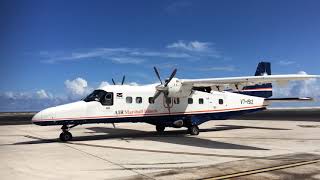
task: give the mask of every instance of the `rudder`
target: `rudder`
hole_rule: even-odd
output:
[[[245,86],[242,91],[240,91],[241,94],[245,94],[247,95],[261,97],[268,98],[272,96],[272,84],[270,83],[265,83],[267,84],[263,84],[259,85],[259,84],[251,86]],[[269,62],[260,62],[257,67],[255,74],[255,76],[260,76],[271,75],[271,63]]]

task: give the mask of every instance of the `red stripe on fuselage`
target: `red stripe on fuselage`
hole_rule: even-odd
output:
[[[68,120],[72,120],[91,119],[97,119],[112,118],[116,118],[135,117],[140,117],[151,116],[170,115],[195,114],[202,114],[212,112],[231,111],[237,110],[252,109],[256,109],[264,107],[267,107],[265,106],[248,106],[250,107],[234,108],[223,109],[213,110],[193,111],[187,112],[182,112],[164,113],[152,113],[136,114],[112,116],[94,116],[84,117],[66,118],[58,118],[33,120],[33,122],[42,121],[55,121]]]

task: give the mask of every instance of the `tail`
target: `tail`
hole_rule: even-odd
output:
[[[271,83],[268,83],[264,84],[259,84],[251,86],[245,86],[241,92],[239,93],[243,94],[260,97],[268,98],[272,96],[272,85]],[[255,74],[255,76],[258,76],[271,75],[271,63],[269,62],[260,62],[257,67]]]

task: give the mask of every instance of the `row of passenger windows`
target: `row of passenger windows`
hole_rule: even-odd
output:
[[[133,102],[133,98],[129,96],[127,97],[126,98],[126,103],[132,104],[131,103]],[[136,96],[135,101],[137,104],[141,104],[142,102],[142,97],[137,97]],[[180,104],[180,98],[173,98],[173,103],[176,104]],[[149,96],[148,101],[150,104],[154,104],[154,100],[153,97],[150,97]],[[198,101],[199,104],[204,104],[204,100],[203,98],[199,98]],[[188,98],[188,104],[193,104],[193,98]],[[168,98],[168,104],[171,104],[172,102],[171,98]],[[223,104],[223,99],[219,99],[219,104]]]

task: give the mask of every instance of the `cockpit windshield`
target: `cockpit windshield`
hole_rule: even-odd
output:
[[[103,90],[95,90],[85,98],[83,100],[86,102],[94,101],[98,101],[98,102],[103,98],[104,98],[107,92]]]

